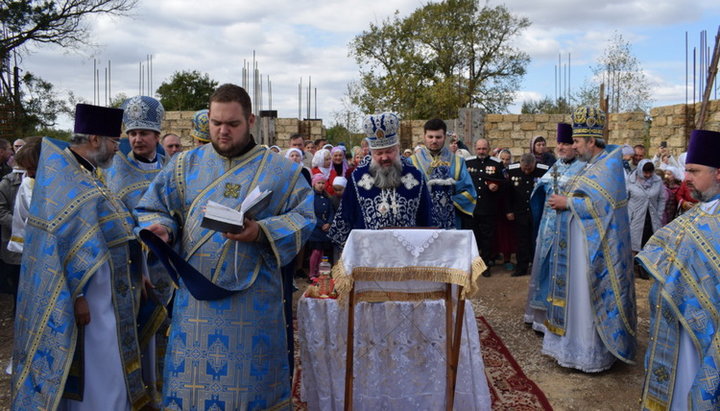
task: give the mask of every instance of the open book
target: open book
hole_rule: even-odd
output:
[[[260,211],[267,206],[271,198],[271,190],[260,191],[259,187],[255,187],[242,202],[239,211],[213,201],[208,201],[205,210],[205,214],[201,223],[202,227],[222,232],[239,233],[243,230],[244,221],[244,217],[253,218]]]

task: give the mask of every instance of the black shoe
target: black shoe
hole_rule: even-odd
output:
[[[490,269],[488,268],[484,271],[483,271],[481,275],[484,277],[489,277],[491,276]]]
[[[518,269],[510,275],[513,277],[516,277],[523,276],[527,275],[527,268],[523,270],[519,269]]]

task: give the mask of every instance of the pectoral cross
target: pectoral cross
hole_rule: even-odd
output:
[[[560,174],[557,169],[557,164],[555,164],[551,173],[551,175],[553,179],[553,193],[559,195],[558,189],[559,191],[558,182],[558,178]]]

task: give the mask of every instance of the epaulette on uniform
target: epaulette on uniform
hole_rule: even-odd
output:
[[[545,164],[539,163],[538,164],[537,162],[536,167],[543,170],[549,170],[549,166]]]
[[[466,163],[467,161],[477,159],[477,156],[472,156],[465,159]]]
[[[520,163],[512,163],[514,164],[510,164],[508,167],[509,170],[519,169],[520,167]]]
[[[497,162],[501,163],[502,162],[498,157],[492,156],[491,155],[490,159]]]

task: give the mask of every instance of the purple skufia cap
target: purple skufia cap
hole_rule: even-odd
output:
[[[704,130],[693,130],[691,134],[690,140],[687,151],[686,164],[696,164],[703,165],[715,168],[720,168],[720,132]]]
[[[573,133],[573,129],[571,125],[566,123],[557,123],[557,142],[567,144],[573,144],[573,139],[572,137]]]
[[[123,115],[123,110],[121,109],[104,107],[85,104],[76,104],[74,133],[93,135],[97,135],[107,137],[120,137]]]

